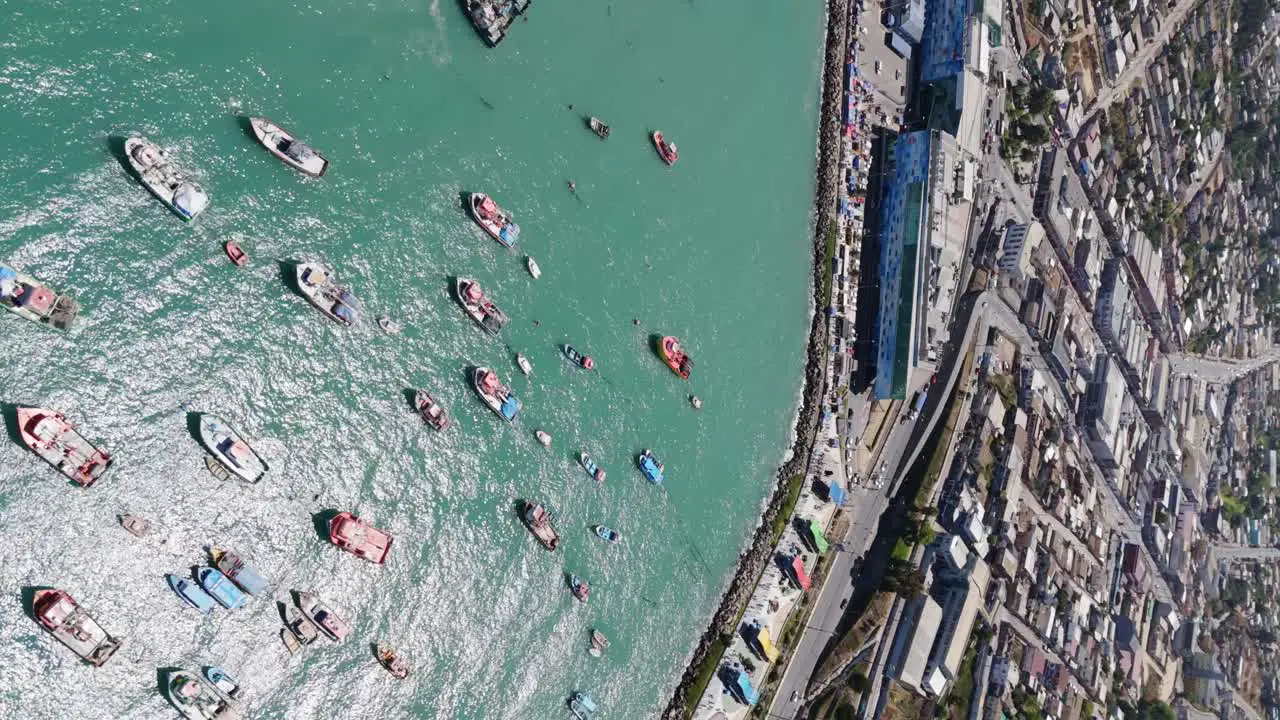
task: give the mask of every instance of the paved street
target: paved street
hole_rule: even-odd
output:
[[[1081,125],[1083,127],[1099,112],[1104,110],[1127,93],[1131,85],[1140,77],[1144,76],[1149,65],[1164,48],[1173,32],[1180,27],[1191,9],[1197,4],[1198,0],[1179,0],[1178,4],[1162,19],[1163,24],[1157,34],[1141,47],[1136,55],[1128,60],[1128,64],[1113,84],[1096,97]]]

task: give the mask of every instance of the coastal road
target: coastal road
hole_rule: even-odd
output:
[[[844,606],[853,595],[854,566],[858,558],[865,553],[875,535],[880,516],[888,505],[888,499],[884,492],[856,486],[850,489],[846,507],[852,521],[845,536],[837,541],[845,543],[846,551],[837,553],[814,602],[813,609],[775,695],[767,718],[794,718],[805,701],[805,693],[816,666],[844,613]],[[796,701],[790,700],[794,693],[797,697]]]
[[[1189,375],[1207,382],[1223,384],[1229,384],[1252,372],[1280,359],[1280,351],[1272,351],[1264,356],[1239,361],[1199,356],[1172,354],[1168,356],[1173,374]]]

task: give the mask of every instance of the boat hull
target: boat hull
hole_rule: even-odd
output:
[[[298,140],[293,135],[266,118],[256,117],[249,120],[257,140],[273,155],[290,167],[309,176],[319,178],[327,172],[329,161],[317,153],[305,161],[300,161],[286,153],[282,147],[287,148]]]
[[[20,437],[25,445],[69,479],[82,487],[91,487],[111,466],[113,459],[105,453],[91,444],[67,422],[65,416],[56,411],[44,408],[21,407],[16,410]]]
[[[330,608],[316,596],[309,593],[299,593],[298,598],[299,608],[314,624],[320,631],[332,641],[341,642],[351,631],[350,626]]]
[[[550,513],[539,504],[526,500],[522,502],[520,517],[522,521],[543,547],[549,551],[554,551],[558,547],[559,537],[551,523]]]
[[[652,141],[659,156],[669,167],[674,165],[678,159],[678,154],[666,144],[663,134],[659,131],[652,132]]]
[[[483,299],[488,305],[483,306],[468,299],[467,293],[470,288],[480,288],[474,279],[466,278],[459,278],[455,281],[454,290],[456,298],[466,314],[483,329],[491,335],[497,336],[509,321],[506,314],[481,292]]]
[[[132,137],[125,141],[125,154],[130,165],[143,185],[170,210],[186,221],[192,221],[207,208],[209,198],[202,187],[186,178],[185,174],[170,162],[159,146],[144,138]]]
[[[204,679],[194,673],[182,669],[170,673],[167,688],[168,699],[181,714],[190,720],[238,720],[239,714],[235,707]]]
[[[665,336],[658,342],[658,352],[660,357],[670,370],[685,380],[689,379],[692,367],[687,354],[674,336]]]
[[[43,589],[35,592],[32,605],[35,617],[43,628],[83,660],[96,667],[100,667],[108,661],[120,647],[121,641],[109,634],[65,591],[54,589]]]
[[[215,568],[202,568],[198,574],[201,585],[207,594],[212,597],[220,604],[228,609],[241,609],[247,604],[247,596],[226,576],[220,571]]]
[[[329,521],[329,538],[332,544],[358,557],[380,565],[384,563],[394,540],[392,536],[376,528],[349,512],[340,512]]]
[[[321,264],[308,262],[298,264],[295,270],[297,286],[302,295],[317,309],[330,319],[341,324],[349,326],[358,322],[360,310],[359,301],[345,289],[332,281],[332,273]],[[311,281],[321,279],[319,283]]]
[[[437,431],[443,431],[451,427],[451,419],[446,409],[441,405],[426,391],[418,390],[415,394],[414,402],[416,410],[427,424]],[[432,414],[432,410],[438,410],[436,414]]]
[[[497,213],[508,222],[500,225],[485,217],[482,211],[482,205],[488,196],[482,193],[473,193],[468,197],[467,206],[471,217],[488,235],[505,247],[512,248],[517,244],[519,237],[519,226],[510,220],[510,216],[498,206]]]
[[[196,609],[206,616],[211,615],[216,606],[216,601],[211,597],[198,585],[184,578],[180,578],[171,574],[166,576],[167,581],[172,590],[187,604]]]
[[[483,383],[485,375],[492,372],[489,368],[481,368],[475,370],[473,374],[473,387],[484,403],[498,416],[509,423],[514,421],[520,410],[520,401],[504,386],[499,385],[498,390],[492,393],[485,390]],[[509,401],[511,409],[509,413],[503,409],[508,407]]]
[[[259,596],[269,594],[269,586],[265,579],[252,567],[234,552],[214,547],[212,554],[215,565],[220,571],[246,592],[252,595]]]
[[[214,459],[233,475],[242,481],[252,484],[258,483],[270,468],[267,464],[233,427],[221,418],[211,414],[201,414],[199,418],[199,431],[202,444]]]
[[[33,277],[0,263],[0,306],[19,317],[62,330],[69,329],[79,311],[79,305],[67,295],[60,295]]]

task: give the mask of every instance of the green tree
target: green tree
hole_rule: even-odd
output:
[[[1136,713],[1138,720],[1176,720],[1176,715],[1172,709],[1167,703],[1151,700],[1140,700],[1136,709]]]

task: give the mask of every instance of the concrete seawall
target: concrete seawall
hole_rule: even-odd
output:
[[[814,220],[812,237],[814,305],[806,351],[804,390],[798,416],[791,458],[779,469],[772,495],[748,548],[740,555],[738,567],[707,630],[703,634],[667,707],[661,716],[665,720],[682,720],[687,712],[685,696],[697,679],[697,674],[717,636],[731,635],[757,580],[769,561],[772,548],[771,526],[785,504],[787,479],[804,472],[815,439],[825,387],[824,372],[827,360],[827,309],[830,298],[819,297],[828,268],[823,266],[824,246],[829,228],[834,221],[840,181],[840,137],[848,38],[849,9],[846,0],[828,0],[822,98],[819,121]],[[696,703],[699,698],[689,698],[689,704]]]

